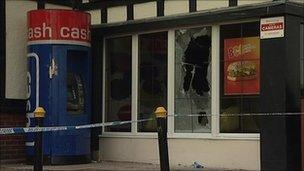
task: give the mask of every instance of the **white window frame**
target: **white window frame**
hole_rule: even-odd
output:
[[[211,27],[211,38],[213,35],[213,26],[209,25],[197,25],[199,26],[194,26],[183,28],[178,28],[170,29],[168,32],[168,44],[168,87],[170,87],[170,89],[168,89],[168,115],[174,115],[175,103],[175,50],[175,31],[181,29],[190,29],[204,27]],[[174,126],[175,120],[174,122],[174,117],[168,117],[168,137],[171,138],[199,138],[210,139],[214,138],[213,135],[213,126],[215,125],[213,117],[211,117],[211,128],[210,132],[206,133],[178,133],[174,132],[175,130]],[[214,106],[213,102],[213,96],[212,92],[213,88],[213,80],[214,82],[213,75],[213,54],[211,54],[211,79],[212,83],[211,88],[211,114],[213,111]],[[212,47],[212,52],[213,48],[214,47],[210,46]]]
[[[133,113],[134,107],[133,103],[137,96],[133,96],[133,88],[134,84],[133,75],[133,66],[134,62],[137,62],[134,59],[134,54],[136,55],[133,50],[137,50],[133,48],[134,46],[135,48],[133,38],[134,40],[134,35],[127,34],[123,35],[118,35],[106,37],[103,40],[103,69],[102,67],[103,73],[103,80],[102,89],[103,93],[102,102],[102,123],[106,123],[105,120],[106,117],[105,116],[106,110],[105,112],[106,98],[105,96],[106,92],[106,49],[106,41],[107,39],[116,38],[127,37],[131,37],[132,41],[132,51],[131,49],[132,57],[132,63],[131,61],[132,69],[132,77],[131,75],[132,80],[131,84],[132,88],[131,95],[131,111],[132,113],[131,118],[133,121]],[[132,135],[133,132],[135,127],[133,122],[131,125],[131,132],[113,132],[105,131],[104,127],[102,127],[102,137],[106,136],[115,137],[127,137],[131,135]]]
[[[211,88],[211,113],[213,114],[211,117],[211,133],[174,133],[174,117],[168,117],[168,138],[188,138],[211,139],[224,139],[259,140],[260,134],[258,133],[220,133],[220,121],[219,117],[220,111],[220,26],[224,24],[232,24],[248,22],[253,22],[252,21],[240,21],[232,23],[220,23],[209,25],[202,25],[187,27],[188,29],[207,26],[211,27],[211,67],[211,79],[212,83]],[[174,111],[175,89],[174,91],[175,79],[174,75],[175,73],[175,31],[182,28],[173,28],[175,29],[159,30],[148,32],[142,32],[134,34],[129,34],[106,37],[103,40],[103,95],[105,95],[105,74],[106,44],[106,40],[112,38],[116,38],[130,36],[132,37],[132,71],[131,114],[132,120],[137,120],[138,108],[138,59],[139,57],[138,40],[139,35],[167,31],[167,56],[168,63],[167,74],[167,107],[168,115],[173,115]],[[137,132],[137,123],[131,123],[131,132],[106,132],[103,127],[101,137],[117,137],[140,138],[157,138],[157,132],[153,133],[149,132]],[[104,124],[105,118],[105,96],[102,97],[103,101],[102,118]]]

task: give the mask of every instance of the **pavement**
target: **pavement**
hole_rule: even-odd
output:
[[[73,165],[50,166],[43,166],[43,170],[46,171],[157,171],[161,170],[159,165],[143,163],[126,162],[102,161],[100,162],[95,162],[87,164]],[[30,171],[34,170],[32,165],[18,164],[1,164],[0,169],[0,171]],[[219,170],[220,169],[202,168],[195,168],[192,166],[177,166],[179,167],[172,168],[169,170],[176,171],[224,171],[223,169]],[[231,170],[224,170],[227,171],[233,171]]]

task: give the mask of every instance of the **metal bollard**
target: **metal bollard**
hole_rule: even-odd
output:
[[[42,140],[42,132],[37,132],[35,138],[35,156],[34,167],[34,171],[42,171],[43,169],[43,157]],[[42,127],[43,125],[43,119],[45,115],[45,110],[41,107],[37,107],[34,112],[34,114],[37,124],[38,127]]]
[[[159,146],[159,151],[160,161],[161,171],[169,171],[169,159],[168,152],[167,133],[167,112],[164,107],[158,107],[154,113],[155,113],[157,121],[158,140]]]

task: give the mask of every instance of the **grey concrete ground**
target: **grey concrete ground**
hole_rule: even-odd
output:
[[[160,169],[159,165],[150,164],[142,163],[122,162],[102,161],[97,163],[95,163],[76,165],[51,166],[44,166],[44,171],[156,171],[160,170]],[[1,164],[0,171],[31,171],[33,170],[33,166],[29,165],[19,164]],[[182,171],[222,171],[221,169],[217,169],[201,168],[200,169],[194,168],[190,166],[180,166],[175,168],[171,168],[171,170]],[[227,171],[229,170],[224,170]]]
[[[118,162],[102,162],[98,163],[94,163],[77,165],[73,165],[53,166],[45,166],[43,167],[45,171],[103,171],[108,170],[110,171],[115,170],[119,171],[126,170],[136,170],[134,171],[143,170],[151,171],[154,170],[158,170],[158,166],[156,165],[145,164],[133,163],[128,163],[122,162],[124,163]],[[33,166],[29,165],[21,165],[23,164],[15,165],[10,164],[8,165],[2,165],[1,170],[2,171],[29,171],[33,170]]]

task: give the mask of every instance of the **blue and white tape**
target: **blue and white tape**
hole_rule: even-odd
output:
[[[102,127],[107,126],[111,126],[127,124],[135,122],[145,122],[151,120],[153,120],[153,118],[148,118],[150,119],[145,119],[134,121],[119,121],[103,123],[99,123],[83,125],[73,126],[64,126],[46,127],[23,127],[5,128],[0,128],[0,135],[17,134],[24,133],[43,132],[58,131],[73,130],[84,129]]]
[[[148,119],[137,120],[131,121],[118,121],[102,123],[89,124],[85,125],[71,126],[65,126],[45,127],[24,127],[4,128],[0,128],[0,135],[15,134],[25,133],[40,132],[60,131],[69,130],[87,129],[107,126],[111,126],[120,125],[139,122],[144,122],[155,119],[156,118],[150,118]],[[223,117],[244,116],[288,116],[303,115],[304,113],[245,113],[241,114],[237,113],[239,114],[190,114],[186,115],[180,114],[168,115],[168,117],[188,117],[209,116],[215,116],[219,117],[219,116]]]
[[[218,116],[225,117],[242,116],[289,116],[304,115],[304,113],[294,112],[296,113],[288,113],[279,112],[275,113],[229,113],[213,114],[191,114],[183,115],[185,114],[180,114],[166,115],[169,117],[187,117],[204,116],[215,116],[220,117]]]

